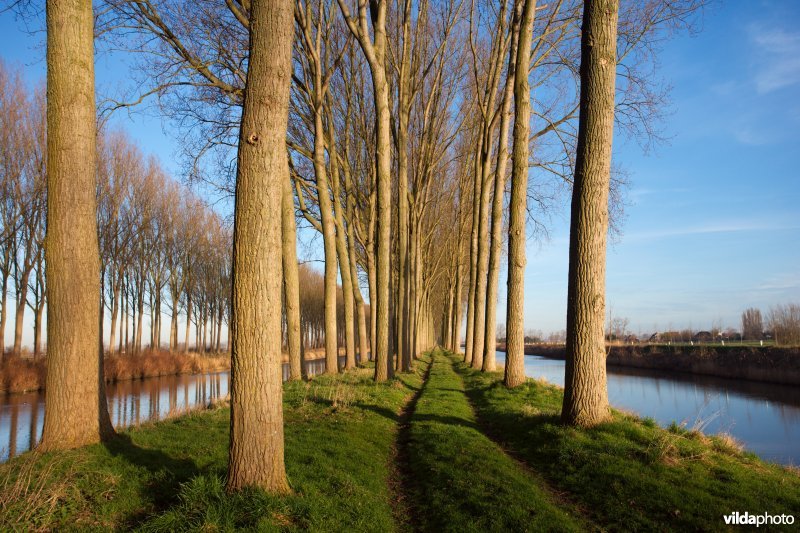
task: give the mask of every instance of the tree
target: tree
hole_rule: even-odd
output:
[[[618,0],[587,0],[584,5],[581,42],[580,93],[580,111],[577,154],[574,179],[571,212],[568,285],[565,385],[561,419],[568,425],[593,426],[606,420],[609,415],[606,376],[606,357],[604,336],[606,243],[608,228],[608,205],[612,140],[614,124]]]
[[[768,326],[772,332],[776,343],[780,345],[789,345],[793,346],[800,345],[800,304],[793,304],[777,305],[770,309],[768,317]]]
[[[375,381],[382,382],[389,377],[391,370],[389,344],[390,255],[391,247],[391,147],[391,122],[389,102],[389,85],[386,72],[386,52],[387,46],[386,19],[388,8],[388,0],[378,0],[369,3],[359,0],[357,17],[352,17],[344,0],[337,0],[350,31],[358,41],[368,61],[372,80],[375,114],[375,150],[377,222],[375,230],[376,236],[376,297],[369,302],[376,307],[375,358]],[[371,33],[368,20],[372,22]]]
[[[289,492],[284,460],[281,366],[281,257],[273,251],[281,249],[281,224],[272,215],[281,212],[283,180],[289,180],[285,141],[287,129],[293,31],[293,2],[289,0],[254,0],[250,5],[249,26],[250,30],[249,57],[239,138],[234,217],[231,334],[231,427],[227,489],[233,491],[253,485],[277,493]]]
[[[45,418],[40,450],[49,450],[73,448],[109,438],[113,433],[107,408],[102,367],[101,333],[99,328],[100,304],[100,264],[96,220],[96,200],[95,179],[96,139],[94,89],[93,10],[91,0],[67,0],[59,2],[48,1],[46,7],[47,45],[47,224],[45,247],[48,297],[47,329],[48,337]]]
[[[512,169],[509,226],[509,239],[507,293],[506,364],[504,378],[504,384],[508,387],[514,387],[524,383],[524,277],[526,261],[526,232],[528,161],[528,139],[530,128],[530,90],[528,78],[528,69],[530,64],[533,23],[536,7],[536,0],[524,0],[524,4],[517,50],[516,73],[514,80],[515,117],[513,135]]]
[[[747,308],[742,314],[742,335],[744,340],[758,340],[762,338],[763,332],[763,323],[761,311],[756,308]]]

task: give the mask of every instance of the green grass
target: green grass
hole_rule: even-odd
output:
[[[800,507],[800,477],[797,472],[763,462],[725,440],[675,428],[660,429],[654,421],[614,412],[613,420],[589,431],[563,427],[557,420],[563,394],[558,388],[531,380],[514,391],[503,388],[500,373],[485,374],[468,369],[453,355],[438,350],[416,362],[416,371],[379,385],[372,382],[370,369],[284,385],[286,467],[293,494],[276,498],[256,489],[230,495],[224,491],[230,411],[222,407],[123,431],[114,442],[56,454],[27,453],[0,467],[0,530],[90,530],[193,531],[198,530],[327,531],[718,530],[724,528],[723,516],[734,511],[771,514],[796,513]]]
[[[501,375],[476,372],[459,363],[457,367],[467,386],[467,394],[476,410],[480,425],[516,456],[545,477],[546,481],[590,513],[591,518],[603,529],[646,530],[720,530],[723,526],[723,516],[734,511],[771,514],[796,513],[800,508],[800,475],[780,466],[765,463],[752,454],[741,452],[737,446],[724,438],[707,436],[675,427],[663,429],[650,420],[615,412],[611,421],[588,431],[565,427],[558,422],[563,392],[558,388],[532,379],[512,391],[502,386]]]
[[[413,476],[410,501],[417,528],[426,531],[538,531],[547,530],[564,531],[581,530],[582,523],[562,508],[541,482],[527,472],[478,429],[472,410],[465,395],[463,382],[443,352],[435,351],[432,355],[424,358],[419,366],[431,365],[429,377],[423,388],[410,422],[408,459]]]
[[[396,434],[397,414],[412,390],[398,380],[376,386],[368,369],[335,377],[320,377],[309,383],[292,383],[285,386],[286,467],[294,495],[276,498],[255,490],[228,496],[224,490],[230,410],[221,408],[124,431],[114,442],[58,454],[26,454],[0,467],[0,530],[33,528],[68,530],[137,529],[147,531],[229,530],[233,529],[334,531],[352,529],[363,531],[393,531],[392,496],[389,489],[390,463]],[[413,387],[415,376],[405,376],[407,385]]]

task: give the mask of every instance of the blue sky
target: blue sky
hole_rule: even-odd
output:
[[[671,84],[671,112],[662,123],[669,141],[645,156],[637,144],[616,136],[613,158],[629,172],[631,184],[622,235],[609,247],[607,270],[607,308],[614,316],[629,317],[633,331],[689,327],[708,329],[714,324],[738,327],[741,311],[752,305],[765,309],[774,304],[800,301],[800,173],[796,164],[800,149],[800,2],[754,2],[734,1],[712,5],[703,18],[702,31],[694,36],[682,35],[666,43],[660,57],[659,75]],[[566,208],[550,242],[530,249],[526,281],[526,326],[547,331],[564,327],[568,236]]]
[[[713,4],[704,15],[701,31],[693,36],[682,34],[663,44],[658,74],[672,86],[670,110],[660,127],[669,140],[645,155],[636,142],[615,137],[614,161],[626,169],[631,183],[622,234],[609,246],[607,274],[607,307],[614,316],[627,317],[634,332],[682,328],[707,329],[714,325],[738,327],[741,311],[753,305],[765,311],[773,304],[800,302],[800,173],[797,162],[800,151],[800,1],[734,1]],[[565,328],[568,249],[568,209],[566,205],[554,216],[549,241],[529,243],[526,283],[526,327],[547,332]],[[0,54],[6,62],[23,66],[30,84],[44,79],[43,35],[23,32],[21,23],[8,13],[0,14]],[[152,111],[117,115],[113,121],[127,129],[146,151],[160,156],[167,169],[178,172],[177,139],[169,133],[169,124]],[[128,75],[125,57],[100,55],[96,70],[99,91],[116,92]],[[500,279],[498,324],[505,321],[505,272]],[[317,238],[300,249],[311,257],[321,242]]]

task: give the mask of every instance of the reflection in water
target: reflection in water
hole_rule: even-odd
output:
[[[786,464],[800,464],[800,388],[782,385],[687,374],[666,374],[659,371],[608,366],[608,393],[611,406],[632,411],[643,417],[651,417],[664,427],[674,421],[687,427],[700,429],[708,434],[728,433],[744,444],[747,449],[770,461]],[[564,361],[544,358],[539,356],[525,356],[525,369],[527,377],[542,378],[563,388],[564,382]],[[505,365],[505,353],[497,352],[498,365]]]
[[[123,381],[107,385],[108,406],[112,422],[116,428],[126,427],[179,414],[226,397],[229,391],[229,372],[189,375],[175,375]],[[29,450],[41,437],[44,415],[44,391],[0,395],[0,462]],[[305,362],[307,374],[313,376],[325,370],[324,358]],[[283,380],[288,379],[289,369],[288,364],[283,364]],[[340,367],[345,362],[342,357]]]

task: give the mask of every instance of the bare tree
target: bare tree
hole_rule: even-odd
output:
[[[512,168],[509,225],[509,248],[507,292],[506,363],[503,383],[508,387],[515,387],[525,382],[524,365],[524,276],[526,261],[526,231],[528,164],[528,140],[530,128],[530,88],[528,78],[528,67],[530,63],[533,25],[536,7],[536,0],[524,0],[517,53],[516,74],[514,81],[515,115],[513,137],[513,161]]]
[[[281,371],[281,258],[272,252],[281,249],[281,224],[268,216],[281,211],[283,180],[289,180],[285,143],[287,129],[293,31],[293,3],[289,0],[253,0],[250,6],[249,26],[250,30],[249,56],[240,134],[236,190],[233,261],[231,338],[232,342],[230,455],[227,483],[228,490],[236,490],[256,485],[271,492],[288,492],[284,461]]]
[[[747,308],[742,314],[742,338],[748,340],[758,340],[762,338],[763,332],[763,323],[761,311],[756,308]]]
[[[100,269],[96,222],[95,178],[96,140],[94,93],[93,4],[87,0],[70,0],[62,2],[48,1],[46,11],[47,33],[47,228],[45,248],[48,291],[48,311],[47,390],[44,425],[40,450],[66,449],[92,443],[114,435],[106,404],[99,330],[100,300]]]
[[[567,351],[562,419],[567,425],[592,426],[605,421],[609,415],[606,378],[604,327],[605,315],[605,274],[611,151],[614,122],[614,112],[618,0],[588,0],[584,7],[581,52],[581,100],[577,157],[573,188],[570,233],[570,252],[567,311]]]

